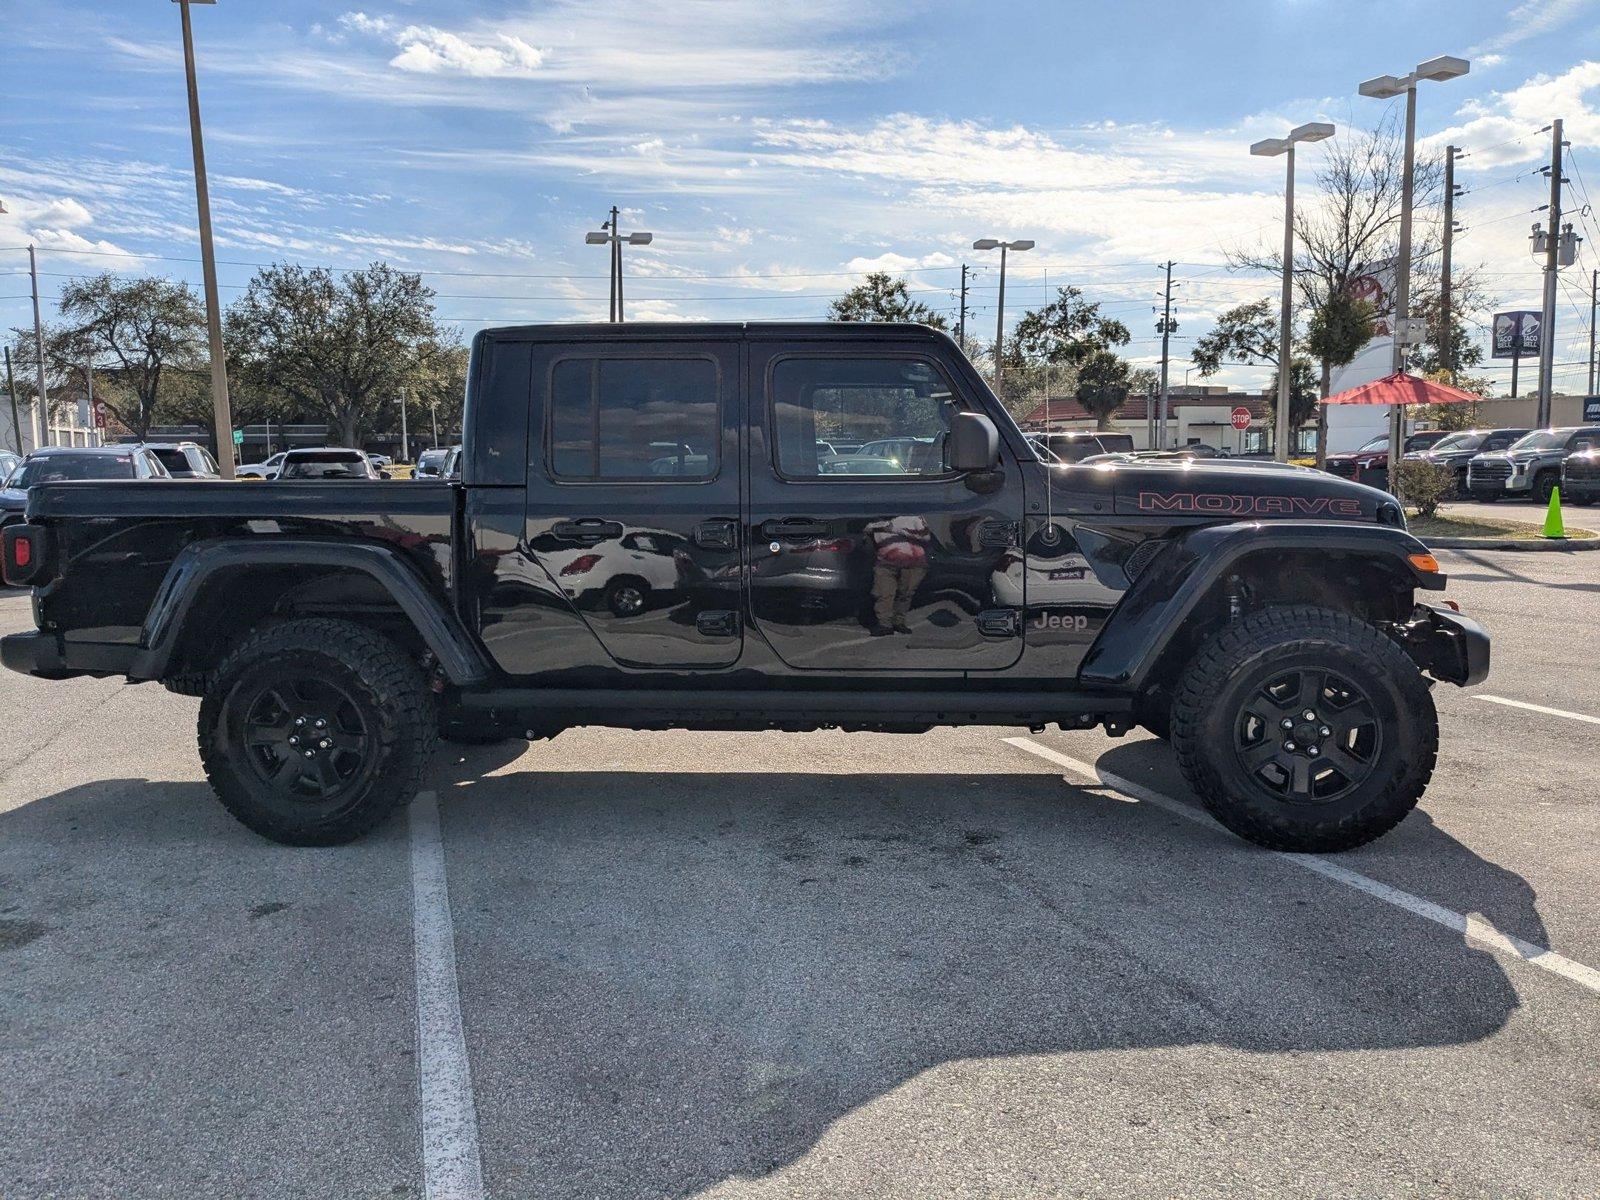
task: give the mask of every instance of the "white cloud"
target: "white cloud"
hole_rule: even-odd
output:
[[[1502,32],[1469,49],[1467,57],[1476,59],[1486,57],[1492,52],[1503,50],[1522,42],[1549,32],[1565,24],[1584,10],[1592,7],[1595,0],[1522,0],[1504,16]]]
[[[496,33],[485,39],[474,39],[427,26],[407,26],[393,38],[401,48],[400,53],[390,60],[390,65],[402,71],[430,74],[454,72],[477,78],[527,78],[538,72],[544,60],[545,53],[512,34]]]

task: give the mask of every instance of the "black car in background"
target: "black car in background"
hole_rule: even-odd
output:
[[[145,447],[119,445],[102,447],[44,447],[30,453],[7,476],[0,487],[0,527],[22,520],[28,490],[37,484],[81,480],[163,480],[172,478],[159,459]]]
[[[1600,502],[1600,449],[1591,449],[1572,453],[1562,463],[1560,487],[1562,499],[1578,505],[1587,506]]]
[[[1135,448],[1132,436],[1124,433],[1093,431],[1067,431],[1063,432],[1036,432],[1026,434],[1027,440],[1041,461],[1049,463],[1075,463],[1093,455],[1122,452],[1132,452]]]
[[[1456,474],[1458,495],[1468,495],[1467,479],[1468,465],[1476,455],[1502,452],[1532,431],[1526,428],[1501,428],[1486,430],[1467,430],[1450,433],[1425,449],[1406,451],[1405,460],[1423,461],[1450,468]]]
[[[423,451],[417,458],[412,477],[413,481],[438,480],[443,478],[443,470],[451,452],[449,448],[441,447]]]

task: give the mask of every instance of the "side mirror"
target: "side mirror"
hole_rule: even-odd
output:
[[[993,422],[982,413],[960,412],[954,415],[949,436],[949,465],[952,470],[960,472],[980,472],[993,470],[999,466],[999,434]]]

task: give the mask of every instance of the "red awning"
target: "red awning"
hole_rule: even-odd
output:
[[[1448,385],[1402,373],[1396,373],[1379,380],[1329,396],[1323,403],[1332,404],[1380,405],[1446,404],[1480,401],[1483,397]]]

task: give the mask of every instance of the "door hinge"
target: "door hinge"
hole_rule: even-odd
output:
[[[730,637],[738,635],[740,627],[738,613],[730,610],[706,610],[697,614],[695,621],[697,632],[706,637]]]
[[[1019,609],[991,609],[979,613],[975,619],[980,632],[985,636],[994,637],[1016,637],[1022,632],[1022,616]]]

